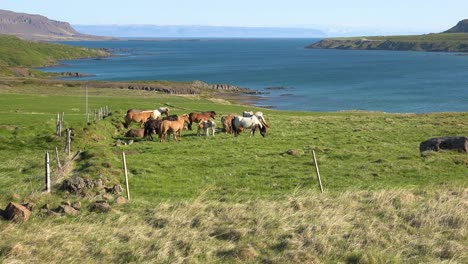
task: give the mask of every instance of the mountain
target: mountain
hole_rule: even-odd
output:
[[[326,49],[344,49],[367,50],[378,50],[417,51],[451,52],[468,52],[468,34],[464,32],[468,32],[468,20],[462,20],[454,27],[442,33],[417,35],[397,36],[371,36],[363,37],[341,38],[327,38],[307,46],[307,48]]]
[[[301,28],[285,28],[263,27],[233,27],[211,26],[169,26],[147,25],[74,25],[75,28],[81,32],[89,34],[106,35],[115,37],[152,38],[197,38],[201,37],[212,38],[296,38],[303,38],[324,37],[325,33],[317,29]]]
[[[20,38],[30,40],[53,41],[76,40],[100,40],[111,39],[109,38],[82,34],[78,32],[68,23],[59,21],[51,20],[46,17],[39,15],[34,15],[22,13],[18,13],[6,10],[0,10],[0,34],[5,35],[14,35]]]
[[[459,21],[455,26],[444,32],[445,33],[468,33],[468,19],[464,19],[464,20]]]

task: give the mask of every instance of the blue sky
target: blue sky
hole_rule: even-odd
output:
[[[277,1],[273,0],[237,0],[233,1],[213,0],[133,0],[129,1],[105,0],[81,0],[77,1],[49,0],[0,0],[0,8],[17,12],[40,14],[55,20],[66,21],[72,24],[92,25],[117,24],[189,25],[194,25],[268,27],[310,27],[325,26],[379,28],[385,31],[418,32],[437,32],[451,27],[458,21],[468,17],[468,0],[447,1],[433,0],[416,1],[406,0],[379,1],[373,0],[322,1],[300,0]]]

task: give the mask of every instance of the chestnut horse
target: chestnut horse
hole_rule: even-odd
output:
[[[124,125],[127,129],[131,123],[134,122],[140,123],[140,127],[149,119],[159,119],[163,113],[167,116],[168,116],[169,110],[170,109],[166,107],[162,107],[155,110],[147,110],[129,109],[126,114],[124,118],[125,122]]]
[[[230,135],[233,131],[232,130],[232,120],[237,116],[233,114],[231,114],[227,116],[223,116],[221,117],[221,121],[223,128],[224,132],[227,134],[228,132]]]
[[[177,121],[172,121],[166,120],[162,121],[161,125],[160,126],[160,132],[159,134],[160,142],[162,142],[165,140],[166,134],[171,134],[172,132],[175,141],[177,141],[177,137],[176,135],[178,132],[179,136],[179,141],[181,138],[181,131],[183,130],[185,122],[189,122],[189,118],[187,114],[185,114],[181,116],[180,115]]]
[[[207,111],[199,113],[197,112],[193,112],[189,114],[189,118],[188,127],[189,130],[192,130],[192,123],[194,122],[198,123],[202,120],[208,120],[209,118],[216,119],[216,112],[214,111]]]

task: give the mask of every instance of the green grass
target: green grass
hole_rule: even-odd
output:
[[[64,85],[17,81],[1,83],[0,95],[0,208],[4,208],[9,201],[32,201],[41,206],[47,203],[54,207],[64,200],[82,200],[84,209],[78,217],[47,217],[36,211],[29,222],[21,225],[0,221],[0,262],[73,262],[79,259],[87,264],[99,259],[105,262],[224,262],[283,263],[300,262],[355,263],[467,261],[466,211],[468,157],[466,153],[444,152],[419,155],[419,143],[431,137],[451,135],[464,135],[468,129],[468,113],[396,114],[357,111],[328,113],[296,112],[262,109],[194,96],[175,96],[143,91],[88,87],[90,110],[107,105],[113,109],[113,114],[104,120],[85,125],[84,88]],[[172,113],[181,114],[196,110],[215,110],[218,114],[239,113],[245,110],[262,110],[271,128],[264,139],[258,134],[251,138],[245,132],[238,137],[219,133],[212,137],[196,137],[196,131],[183,130],[182,142],[165,142],[138,140],[130,146],[114,146],[115,141],[122,138],[125,131],[121,125],[125,111],[130,108],[153,109],[166,104],[173,105]],[[111,182],[124,184],[120,153],[126,152],[132,202],[107,214],[90,213],[86,208],[93,198],[74,196],[58,189],[62,179],[55,171],[55,159],[52,158],[53,195],[42,194],[44,173],[43,153],[63,148],[63,138],[54,137],[56,115],[65,111],[65,126],[75,129],[72,151],[82,150],[83,154],[66,176],[80,176],[86,178],[106,178]],[[316,151],[326,194],[320,196],[312,160],[311,149]],[[285,154],[288,149],[297,149],[301,154],[296,156]],[[62,160],[66,155],[60,150]]]
[[[325,188],[329,192],[349,190],[371,190],[465,185],[468,160],[466,154],[454,152],[444,152],[421,156],[418,148],[420,142],[431,137],[447,135],[462,135],[468,130],[468,113],[404,114],[367,113],[363,112],[313,113],[263,110],[272,128],[264,139],[259,135],[249,139],[247,132],[237,137],[219,132],[215,137],[196,137],[196,131],[183,131],[182,141],[161,143],[139,140],[129,146],[114,147],[113,143],[118,139],[122,139],[125,132],[121,125],[126,109],[133,108],[151,109],[167,104],[178,106],[185,109],[172,109],[172,113],[181,114],[196,110],[214,110],[220,114],[239,113],[252,107],[224,104],[215,104],[206,99],[170,96],[148,92],[140,92],[143,96],[131,96],[131,91],[108,89],[90,89],[90,110],[107,105],[114,110],[113,115],[105,120],[85,127],[83,88],[66,87],[71,96],[54,94],[48,95],[45,87],[36,87],[36,91],[44,91],[43,95],[6,93],[0,98],[1,110],[0,141],[5,151],[0,154],[5,161],[3,171],[9,171],[8,176],[0,179],[9,183],[15,179],[31,179],[30,173],[41,175],[43,170],[41,162],[44,152],[61,146],[63,140],[54,136],[56,112],[65,112],[66,126],[74,128],[76,135],[74,150],[81,149],[91,157],[77,163],[75,170],[89,178],[97,178],[100,173],[109,173],[110,178],[121,178],[120,154],[127,151],[127,160],[135,196],[154,201],[193,198],[206,189],[212,190],[210,197],[217,199],[244,200],[257,197],[274,198],[287,195],[298,189],[317,189],[311,151],[316,150]],[[302,154],[296,156],[285,154],[288,149],[300,150]],[[20,181],[14,188],[4,188],[4,192],[13,192],[24,184]],[[36,190],[41,188],[41,179],[40,175],[33,185]],[[34,161],[25,172],[23,165]],[[55,93],[61,90],[49,88],[49,93]],[[102,167],[103,163],[110,164],[109,168]],[[15,162],[9,162],[11,156]]]
[[[108,54],[101,50],[95,50],[87,48],[75,47],[58,44],[36,42],[21,40],[18,37],[2,35],[0,38],[0,66],[3,70],[0,73],[5,72],[5,67],[35,67],[55,64],[58,60],[62,60],[80,58],[85,58],[102,56],[106,56]]]

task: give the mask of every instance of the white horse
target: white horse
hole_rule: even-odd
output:
[[[268,128],[269,128],[268,124],[267,124],[265,119],[263,115],[263,112],[258,111],[254,113],[253,111],[244,111],[242,116],[245,117],[249,117],[256,116],[259,120],[264,125]]]
[[[167,117],[169,114],[169,108],[167,107],[161,107],[153,111],[155,117],[153,118],[156,119],[160,119],[160,118],[164,113]]]
[[[205,136],[209,136],[210,129],[212,132],[212,136],[215,136],[216,124],[214,120],[203,120],[199,122],[197,132],[197,136],[200,136],[201,134],[201,130],[203,130],[205,135]]]
[[[250,129],[250,138],[254,135],[256,130],[259,129],[260,133],[264,138],[266,134],[266,129],[268,126],[260,121],[258,117],[254,115],[250,117],[236,116],[232,121],[232,128],[234,132],[236,137],[245,129]]]

